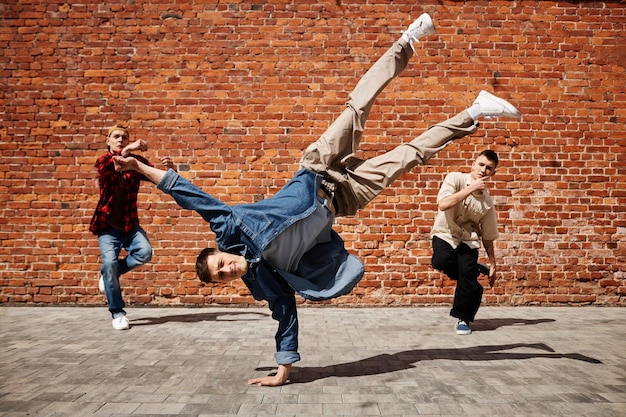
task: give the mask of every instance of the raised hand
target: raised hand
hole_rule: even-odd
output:
[[[175,165],[173,162],[172,158],[168,156],[164,157],[160,157],[160,160],[165,169],[172,169],[176,171]]]
[[[137,170],[138,165],[137,160],[133,157],[113,156],[113,160],[116,171],[120,172],[132,170]]]

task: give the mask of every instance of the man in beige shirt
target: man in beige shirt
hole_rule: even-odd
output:
[[[494,284],[497,268],[493,242],[498,238],[497,217],[493,201],[486,188],[487,180],[495,174],[498,161],[496,152],[489,150],[483,150],[472,164],[470,173],[451,172],[447,175],[437,197],[438,211],[431,233],[433,249],[432,266],[457,282],[452,309],[450,315],[458,319],[456,326],[456,334],[471,334],[471,329],[469,324],[473,321],[481,303],[483,288],[477,280],[481,272],[488,275],[490,287]],[[481,240],[489,259],[490,264],[488,268],[478,262],[478,257]]]

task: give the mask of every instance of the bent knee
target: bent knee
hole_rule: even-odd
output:
[[[447,268],[447,262],[441,259],[432,257],[434,258],[431,260],[431,264],[434,269],[440,271],[445,271]]]
[[[141,258],[141,259],[144,263],[148,262],[152,259],[153,255],[153,249],[151,248],[148,250],[143,251]]]
[[[150,248],[144,248],[134,251],[131,255],[134,260],[139,263],[142,264],[149,262],[152,259],[153,255],[153,249],[149,247]]]

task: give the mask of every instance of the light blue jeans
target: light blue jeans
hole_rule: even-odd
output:
[[[150,261],[152,257],[152,248],[145,232],[140,226],[135,226],[130,233],[126,235],[119,231],[112,229],[98,236],[98,240],[100,248],[102,260],[101,272],[103,277],[104,285],[109,308],[113,318],[126,314],[124,310],[125,304],[122,297],[122,293],[119,281],[119,277],[137,267]],[[120,259],[119,256],[122,249],[126,249],[127,257]]]

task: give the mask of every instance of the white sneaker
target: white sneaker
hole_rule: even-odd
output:
[[[473,104],[480,106],[482,115],[486,118],[490,118],[502,116],[509,117],[517,119],[521,119],[521,114],[515,107],[505,100],[497,97],[490,93],[483,90],[479,94]]]
[[[104,293],[105,291],[104,283],[102,274],[100,276],[98,285],[99,291]]]
[[[424,13],[415,20],[403,33],[402,37],[408,41],[411,45],[424,35],[430,35],[435,33],[435,28],[432,20],[430,16],[426,13]]]
[[[124,316],[120,316],[116,318],[112,319],[112,327],[116,330],[128,330],[130,327],[129,321],[125,315]]]

